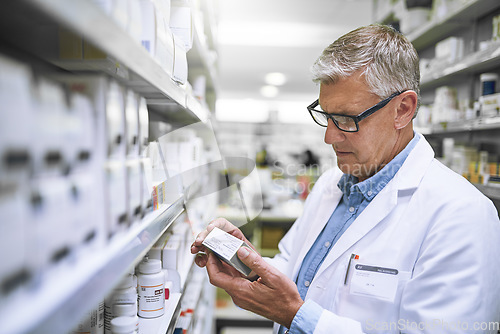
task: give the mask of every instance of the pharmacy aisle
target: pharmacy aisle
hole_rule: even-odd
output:
[[[3,333],[170,333],[189,329],[193,333],[206,333],[212,326],[202,315],[211,314],[214,290],[207,283],[207,274],[194,268],[189,246],[194,236],[215,213],[217,193],[196,197],[200,189],[210,189],[217,172],[212,162],[221,160],[210,119],[215,104],[214,48],[212,32],[214,9],[210,1],[170,1],[134,0],[120,1],[8,0],[0,4],[0,157],[0,320]],[[196,177],[184,171],[196,170]]]

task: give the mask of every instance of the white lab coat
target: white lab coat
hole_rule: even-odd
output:
[[[394,333],[496,333],[495,322],[500,321],[500,224],[495,206],[463,177],[453,172],[436,160],[432,149],[422,135],[419,141],[395,176],[364,210],[333,246],[310,285],[305,299],[314,301],[324,308],[314,333],[319,334]],[[332,169],[322,175],[307,199],[303,213],[279,244],[280,254],[268,261],[295,281],[303,259],[325,225],[343,194],[336,185],[342,174],[338,169]],[[398,270],[397,280],[393,275],[374,273],[368,278],[355,268],[356,263]],[[360,284],[376,284],[378,292],[359,295]],[[344,282],[351,253],[359,255],[359,260],[352,260],[346,284]],[[356,274],[356,284],[352,281]]]

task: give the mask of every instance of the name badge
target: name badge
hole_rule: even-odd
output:
[[[398,286],[399,278],[397,269],[386,268],[361,264],[357,264],[353,267],[355,268],[350,285],[350,294],[375,298],[390,302],[394,302]]]

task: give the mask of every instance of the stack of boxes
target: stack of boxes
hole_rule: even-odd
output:
[[[104,247],[110,237],[125,231],[133,224],[138,223],[144,214],[151,210],[151,171],[149,159],[144,154],[149,140],[148,113],[144,98],[103,76],[89,76],[83,77],[55,76],[51,78],[35,76],[29,67],[0,55],[0,96],[2,118],[0,136],[0,212],[1,216],[0,253],[2,264],[0,271],[0,295],[7,296],[29,283],[43,279],[44,272],[57,265],[79,256],[83,253]]]

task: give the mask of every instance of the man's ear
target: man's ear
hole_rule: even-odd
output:
[[[411,122],[416,111],[418,98],[417,93],[411,90],[402,93],[399,97],[400,102],[398,106],[395,121],[395,129],[401,129],[407,126]]]

